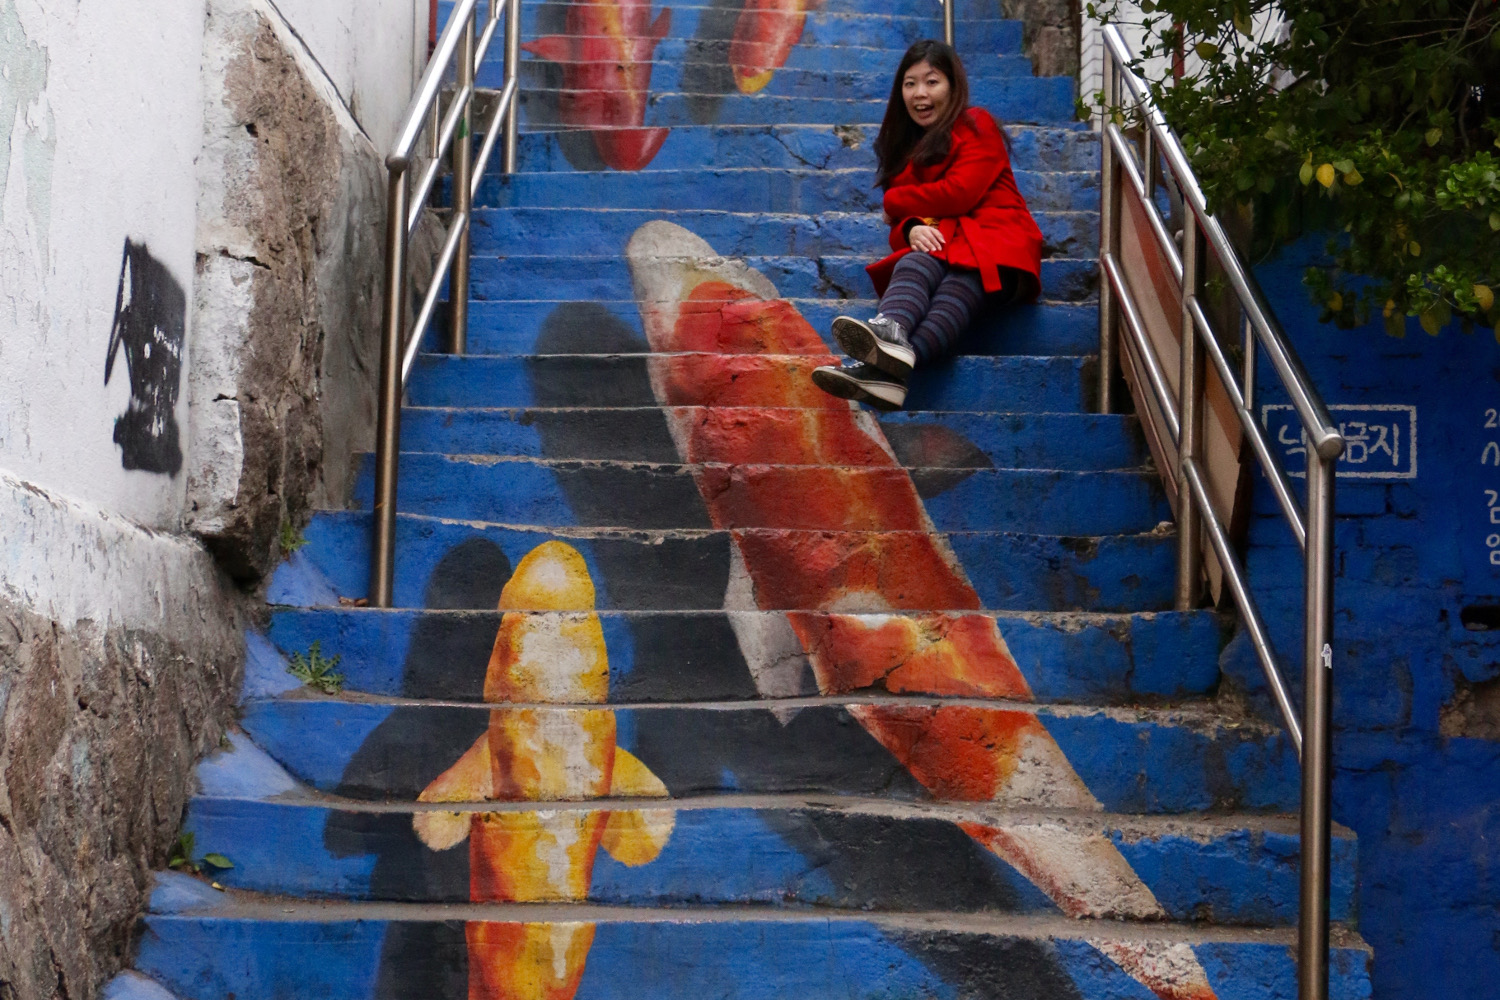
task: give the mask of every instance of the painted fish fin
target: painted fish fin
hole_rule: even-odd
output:
[[[540,37],[531,41],[523,43],[520,47],[530,54],[544,60],[556,63],[568,61],[572,53],[572,39],[565,35],[552,35]]]
[[[487,731],[457,762],[431,782],[418,797],[418,802],[465,802],[486,801],[492,797],[492,768]],[[448,850],[468,837],[472,816],[471,812],[450,812],[424,811],[413,815],[413,827],[419,839],[433,851]]]
[[[670,8],[665,8],[658,14],[651,27],[649,36],[654,42],[658,43],[665,38],[670,29],[672,12]]]
[[[602,836],[601,845],[614,859],[628,866],[640,866],[655,859],[669,840],[675,825],[675,811],[670,809],[624,810],[611,812]],[[666,786],[637,758],[624,749],[616,747],[611,790],[611,797],[632,798],[641,797],[664,798],[669,794]]]

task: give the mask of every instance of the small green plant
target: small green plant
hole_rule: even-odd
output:
[[[169,856],[168,867],[175,870],[179,870],[195,874],[202,874],[205,868],[220,871],[233,869],[234,865],[227,857],[219,853],[208,853],[195,859],[194,834],[189,831],[180,835],[173,847]]]
[[[329,695],[338,694],[342,689],[344,675],[334,671],[341,660],[341,656],[326,657],[321,653],[320,641],[314,641],[305,654],[301,652],[292,654],[286,671],[307,686]]]
[[[296,529],[291,521],[285,519],[280,526],[278,537],[279,546],[284,555],[289,556],[309,543],[304,534]]]

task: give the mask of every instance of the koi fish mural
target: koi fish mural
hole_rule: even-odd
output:
[[[776,70],[784,66],[792,50],[800,40],[805,26],[807,12],[815,6],[807,0],[747,0],[736,21],[729,51],[729,60],[737,88],[744,94],[753,94],[763,89],[771,80]]]
[[[610,673],[602,628],[595,610],[595,589],[582,556],[568,544],[552,541],[539,545],[520,562],[498,601],[503,615],[486,673],[483,698],[491,704],[520,703],[529,707],[493,709],[487,731],[419,796],[420,802],[573,801],[610,797],[662,798],[668,789],[637,759],[616,744],[615,716],[611,710],[548,709],[546,705],[606,703]],[[553,810],[520,812],[426,811],[412,817],[415,834],[432,851],[446,851],[468,840],[470,856],[470,897],[473,902],[577,902],[587,898],[598,849],[630,867],[653,861],[669,840],[675,822],[672,810]],[[577,990],[594,936],[594,924],[582,922],[509,923],[477,922],[466,925],[470,1000],[569,1000]]]
[[[762,693],[776,694],[786,681],[776,666],[806,654],[820,692],[830,695],[878,686],[888,691],[1027,702],[1033,697],[993,618],[957,612],[982,610],[981,601],[945,540],[936,532],[913,483],[882,478],[878,489],[862,489],[836,465],[901,468],[872,416],[813,387],[802,366],[747,365],[745,355],[829,355],[823,340],[763,275],[734,260],[718,257],[710,244],[683,228],[657,220],[635,231],[627,250],[637,302],[652,351],[651,370],[653,391],[663,407],[744,406],[795,408],[804,418],[759,430],[775,441],[741,442],[690,418],[674,417],[670,430],[683,462],[700,466],[696,480],[713,522],[734,539],[733,566],[726,606],[734,610],[804,609],[777,615],[740,616],[748,620],[778,623],[738,638]],[[851,709],[860,724],[937,797],[1020,806],[1097,811],[1103,809],[1034,712],[1003,707],[862,705]],[[1003,825],[964,823],[963,831],[1019,871],[1068,916],[1164,918],[1164,909],[1107,836],[1046,823]],[[1192,949],[1184,944],[1099,942],[1095,946],[1162,1000],[1213,1000],[1215,994]],[[786,465],[824,466],[825,480],[794,497],[766,495],[748,479],[732,492],[723,488],[747,448],[775,452]],[[823,524],[881,524],[881,531],[827,532],[811,542],[799,532],[737,531],[739,524],[776,524],[777,511],[821,507]]]
[[[568,5],[564,34],[541,37],[521,45],[526,52],[562,66],[564,89],[559,101],[559,119],[566,125],[591,129],[596,150],[607,165],[616,170],[641,170],[657,155],[670,130],[644,127],[653,57],[657,46],[670,29],[671,11],[666,8],[650,21],[650,0],[585,0]]]

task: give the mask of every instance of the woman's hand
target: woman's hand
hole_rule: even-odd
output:
[[[908,243],[914,250],[929,253],[935,253],[942,249],[945,241],[942,234],[938,228],[925,225],[916,225],[911,228],[908,234]]]

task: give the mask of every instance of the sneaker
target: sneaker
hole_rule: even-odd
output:
[[[862,321],[846,316],[838,316],[832,322],[832,335],[845,352],[856,360],[872,365],[889,374],[904,379],[909,375],[914,365],[916,356],[901,325],[883,314],[877,314],[873,319]]]
[[[899,409],[903,406],[907,391],[906,379],[889,374],[869,364],[857,363],[843,366],[821,366],[814,369],[811,379],[819,388],[836,397],[864,402],[878,409],[889,411]]]

